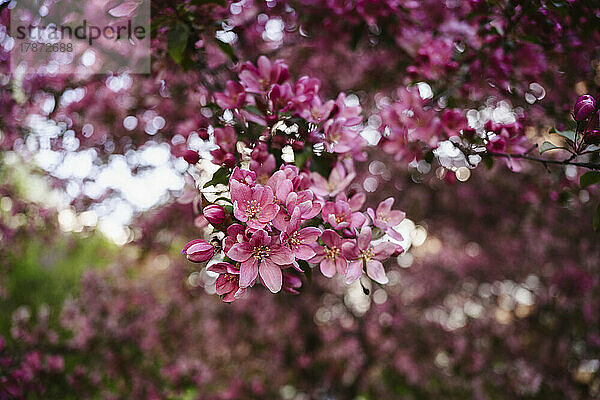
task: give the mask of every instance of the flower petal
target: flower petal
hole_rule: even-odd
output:
[[[263,207],[258,216],[258,220],[262,223],[266,223],[272,221],[275,217],[279,211],[279,206],[275,204],[270,204]]]
[[[326,258],[321,261],[320,265],[320,269],[323,275],[329,278],[331,278],[335,275],[336,271],[335,262],[330,258]]]
[[[281,266],[291,264],[295,259],[293,252],[288,248],[281,245],[277,245],[270,248],[270,252],[269,259],[276,264]]]
[[[363,260],[361,259],[359,260],[355,260],[350,262],[347,269],[345,277],[345,282],[348,284],[352,283],[359,279],[362,275],[363,267]]]
[[[341,275],[345,275],[347,271],[348,266],[348,262],[346,258],[338,255],[336,258],[335,263],[337,272]]]
[[[295,257],[301,260],[308,260],[312,258],[316,255],[316,252],[309,246],[305,244],[301,244],[297,246],[297,247],[294,251],[294,253]]]
[[[280,268],[274,263],[269,259],[265,259],[260,263],[259,270],[260,276],[262,280],[265,285],[271,292],[276,293],[280,291],[282,286],[282,273]]]
[[[377,215],[388,215],[394,202],[394,198],[390,197],[385,200],[378,205],[376,212]]]
[[[326,230],[325,230],[321,236],[321,238],[326,246],[331,247],[340,245],[341,240],[339,236],[334,230],[328,229]]]
[[[252,252],[253,248],[247,241],[243,243],[238,243],[232,246],[232,248],[227,252],[228,257],[234,260],[234,261],[243,262],[247,260],[252,256]]]
[[[366,250],[370,247],[372,239],[372,233],[371,228],[367,226],[362,228],[358,237],[358,246],[361,250],[365,251]]]
[[[383,266],[381,262],[377,260],[370,260],[366,264],[367,275],[372,279],[377,282],[381,284],[385,284],[389,282],[387,277]]]
[[[240,270],[240,275],[239,286],[243,288],[250,286],[254,283],[258,275],[258,261],[253,257],[241,263]]]
[[[307,227],[302,229],[298,232],[298,238],[302,243],[306,244],[310,244],[315,243],[321,234],[321,230],[315,227]]]
[[[374,258],[378,260],[384,260],[391,256],[397,250],[399,246],[393,243],[389,242],[383,242],[374,246]]]
[[[216,283],[216,294],[220,296],[226,293],[233,292],[231,291],[237,290],[238,284],[237,286],[236,282],[228,279],[224,273],[217,278]]]

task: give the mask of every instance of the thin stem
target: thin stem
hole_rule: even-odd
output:
[[[488,150],[487,154],[494,157],[523,159],[536,162],[539,162],[543,164],[568,165],[572,165],[593,170],[600,170],[600,164],[596,164],[592,163],[571,161],[571,159],[563,160],[554,160],[537,157],[530,156],[526,154],[512,154],[496,152],[489,152]]]

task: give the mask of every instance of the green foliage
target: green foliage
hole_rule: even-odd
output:
[[[562,149],[566,149],[563,147],[557,146],[550,142],[546,141],[542,143],[542,144],[539,148],[540,155],[547,151],[551,150]]]
[[[212,179],[205,184],[203,188],[206,188],[210,186],[215,186],[219,184],[227,185],[228,183],[229,178],[230,174],[230,170],[228,168],[224,167],[220,167],[213,175]]]
[[[235,55],[235,51],[231,45],[222,41],[218,39],[216,39],[216,43],[221,50],[222,51],[234,62],[237,62],[237,56]]]
[[[117,246],[111,243],[98,232],[88,237],[80,235],[60,235],[50,243],[43,236],[29,235],[15,251],[10,251],[5,255],[0,272],[1,281],[8,294],[7,298],[2,300],[2,307],[3,311],[0,315],[0,335],[8,336],[12,313],[18,306],[27,305],[35,312],[42,304],[47,304],[52,311],[51,321],[56,323],[59,311],[64,301],[68,296],[77,294],[81,277],[85,269],[104,267],[113,259],[118,250]]]
[[[575,140],[575,132],[573,131],[559,131],[555,128],[551,128],[549,132],[551,134],[556,134],[561,136],[567,139],[572,142],[576,141]]]
[[[580,186],[583,188],[596,184],[600,182],[600,172],[593,171],[589,171],[582,175],[580,179]]]
[[[182,22],[178,22],[169,32],[167,40],[167,47],[169,56],[173,59],[176,63],[181,65],[183,60],[183,56],[186,49],[190,32],[188,25]]]

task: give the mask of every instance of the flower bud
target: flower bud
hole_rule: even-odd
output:
[[[226,167],[231,168],[235,167],[236,163],[236,160],[234,154],[230,153],[228,153],[224,156],[223,163]]]
[[[197,132],[199,136],[202,140],[208,140],[209,138],[208,130],[205,128],[200,128]]]
[[[199,160],[200,158],[199,153],[193,150],[186,150],[183,155],[184,160],[190,164],[196,164]]]
[[[215,249],[213,245],[209,244],[206,240],[202,239],[196,239],[187,243],[183,249],[182,252],[187,258],[189,261],[196,262],[201,262],[206,261],[212,258],[214,254]]]
[[[585,94],[579,97],[576,102],[574,106],[574,117],[576,121],[582,121],[586,119],[594,112],[596,104],[594,98],[590,95]]]
[[[212,204],[207,206],[203,209],[203,214],[206,219],[213,225],[217,225],[222,223],[225,221],[226,215],[225,209],[221,206],[216,204]]]

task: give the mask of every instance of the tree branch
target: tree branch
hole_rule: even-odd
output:
[[[495,152],[489,152],[488,150],[487,154],[494,157],[506,158],[510,159],[512,158],[529,160],[530,161],[539,162],[545,165],[547,164],[564,165],[571,165],[589,169],[594,170],[600,170],[600,164],[596,164],[592,163],[571,161],[571,159],[563,160],[564,161],[548,159],[538,157],[530,156],[526,154],[514,154]]]

